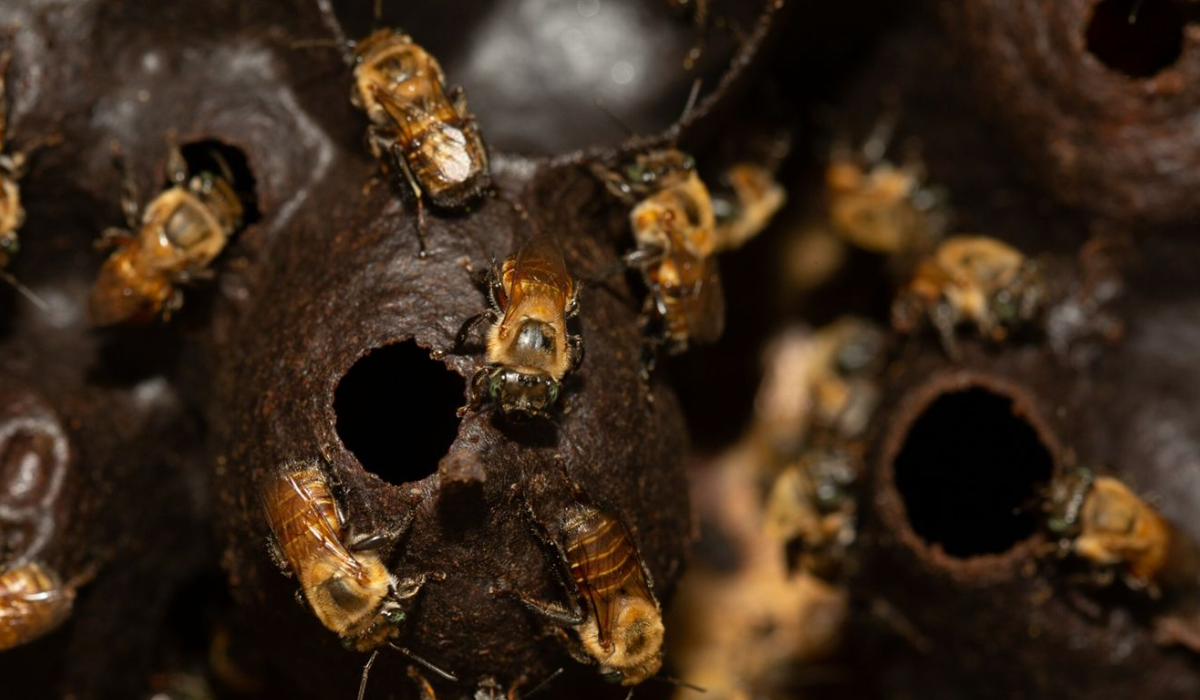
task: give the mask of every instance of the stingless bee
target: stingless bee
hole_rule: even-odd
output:
[[[438,61],[408,35],[397,29],[378,29],[356,45],[347,41],[329,3],[317,2],[327,23],[334,30],[338,43],[347,49],[347,60],[353,68],[352,103],[366,114],[369,121],[367,141],[373,156],[387,168],[394,166],[401,172],[415,199],[417,209],[420,255],[425,256],[424,219],[424,198],[441,209],[462,209],[488,191],[491,183],[487,152],[474,117],[468,111],[464,92],[459,86],[446,91],[444,73]]]
[[[911,280],[899,294],[892,307],[892,325],[900,333],[912,333],[928,322],[934,326],[948,355],[958,359],[960,352],[955,336],[956,329],[963,323],[971,323],[982,337],[993,342],[1001,342],[1016,328],[1033,322],[1043,313],[1047,298],[1044,276],[1040,265],[1009,245],[987,236],[955,236],[944,240],[931,255],[919,263]]]
[[[849,551],[857,539],[857,510],[853,489],[862,467],[862,456],[854,446],[831,445],[816,447],[807,451],[799,460],[780,472],[772,486],[767,499],[764,527],[769,537],[788,544],[788,550],[796,552],[796,560],[800,568],[827,580],[835,580],[845,571]]]
[[[504,413],[539,415],[551,408],[558,398],[563,377],[579,365],[583,354],[582,336],[568,330],[568,322],[578,314],[578,285],[567,269],[561,249],[553,238],[544,234],[536,234],[505,260],[500,270],[491,269],[487,286],[490,309],[467,321],[458,335],[457,346],[462,347],[472,329],[481,321],[487,320],[486,365],[477,371],[472,381],[472,397],[466,409],[476,406],[486,398],[496,403]]]
[[[763,231],[787,200],[786,190],[776,180],[771,170],[757,163],[743,162],[731,166],[724,177],[731,191],[731,197],[718,197],[713,200],[717,224],[717,248],[722,251],[736,249]]]
[[[92,326],[105,326],[122,323],[142,324],[160,315],[165,321],[182,306],[184,296],[179,286],[213,275],[209,267],[241,225],[245,208],[233,188],[233,175],[218,154],[213,154],[222,172],[203,171],[190,177],[187,164],[178,148],[171,146],[167,169],[171,185],[152,200],[140,217],[136,188],[127,172],[123,203],[128,229],[110,229],[103,234],[102,243],[117,247],[100,269],[89,298],[88,313]]]
[[[505,590],[521,599],[532,611],[575,631],[583,654],[572,648],[572,654],[582,663],[595,664],[606,681],[626,686],[636,685],[657,674],[661,667],[664,630],[661,608],[653,592],[653,582],[637,548],[633,534],[622,521],[590,505],[576,503],[568,508],[559,519],[554,533],[545,535],[574,584],[574,594],[567,605],[537,601],[517,591]]]
[[[55,629],[70,616],[75,597],[76,585],[64,583],[58,574],[51,568],[33,561],[0,573],[0,652],[32,641]]]
[[[418,594],[428,577],[424,574],[401,580],[386,569],[378,551],[386,539],[383,535],[348,537],[345,531],[345,518],[321,468],[314,463],[300,463],[286,466],[263,487],[261,494],[264,510],[274,538],[270,544],[273,556],[282,569],[296,576],[309,607],[322,624],[338,635],[346,649],[373,653],[364,667],[359,697],[364,695],[369,672],[381,646],[388,645],[451,681],[456,678],[393,642],[406,615],[403,604]]]
[[[696,172],[694,158],[673,147],[638,154],[633,161],[616,170],[594,165],[594,171],[614,196],[633,205],[629,218],[637,249],[625,257],[625,263],[639,270],[649,291],[642,313],[642,325],[656,346],[661,346],[670,354],[682,353],[692,343],[710,343],[720,337],[724,327],[724,300],[715,253],[717,249],[716,223],[712,200],[708,189]]]
[[[0,56],[0,268],[7,267],[19,249],[18,231],[25,219],[25,213],[21,203],[18,181],[24,173],[26,162],[25,153],[8,154],[3,152],[7,130],[7,116],[5,80],[12,57],[11,52],[5,51]]]
[[[1172,526],[1157,510],[1139,497],[1121,481],[1111,477],[1097,476],[1089,469],[1077,469],[1052,483],[1047,502],[1043,505],[1047,512],[1047,525],[1051,532],[1061,538],[1064,550],[1101,569],[1099,580],[1108,581],[1114,571],[1119,571],[1130,588],[1147,590],[1156,595],[1166,565],[1174,534]]]

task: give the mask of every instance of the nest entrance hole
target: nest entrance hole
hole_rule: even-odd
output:
[[[1185,24],[1200,18],[1180,0],[1102,0],[1094,8],[1086,29],[1086,49],[1108,67],[1133,78],[1147,78],[1174,64],[1179,58],[1183,49]]]
[[[432,475],[456,438],[459,425],[457,410],[463,401],[465,385],[461,377],[436,360],[414,342],[408,341],[374,349],[355,363],[339,383],[334,398],[337,432],[343,443],[358,459],[364,468],[392,484],[415,482]]]
[[[1005,552],[1037,532],[1037,515],[1031,505],[1052,476],[1055,460],[1031,423],[1014,411],[1012,398],[981,387],[974,387],[942,394],[929,403],[911,425],[894,462],[895,484],[904,502],[913,532],[930,544],[940,545],[947,555],[960,558]]]
[[[259,220],[260,214],[257,198],[256,181],[245,152],[241,149],[218,140],[208,139],[181,144],[180,152],[187,165],[189,173],[193,175],[203,172],[210,172],[227,178],[243,206],[242,229]]]

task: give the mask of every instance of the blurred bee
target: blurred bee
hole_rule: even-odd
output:
[[[862,466],[862,456],[857,448],[833,445],[813,448],[779,474],[772,486],[767,499],[764,528],[769,536],[788,545],[799,568],[827,580],[835,580],[846,572],[849,551],[856,541],[857,531],[856,505],[853,490]]]
[[[895,116],[884,114],[857,153],[844,145],[835,147],[825,171],[825,194],[830,225],[836,234],[852,245],[873,252],[888,255],[924,252],[941,237],[946,221],[942,194],[925,184],[924,168],[919,162],[909,161],[900,167],[887,160],[885,154],[895,126]]]
[[[543,233],[532,237],[505,260],[501,269],[491,271],[488,286],[490,309],[468,320],[458,335],[457,346],[462,347],[473,327],[485,319],[489,324],[486,346],[486,365],[477,372],[472,382],[472,398],[465,410],[476,406],[486,398],[494,402],[505,413],[539,415],[551,408],[558,398],[563,377],[578,365],[583,356],[582,336],[568,331],[568,322],[578,314],[578,285],[569,273],[561,250],[554,239]]]
[[[696,33],[696,43],[689,51],[684,60],[683,65],[685,69],[691,70],[704,51],[706,35],[708,30],[709,13],[708,0],[665,0],[669,8],[677,14],[690,16]]]
[[[722,251],[736,249],[765,229],[788,198],[786,191],[776,180],[771,170],[756,163],[744,162],[733,165],[724,176],[731,191],[728,197],[718,196],[713,201],[717,224],[717,248]]]
[[[1099,582],[1107,582],[1114,571],[1119,571],[1128,585],[1135,589],[1145,589],[1156,595],[1165,570],[1172,545],[1173,529],[1163,516],[1120,481],[1110,477],[1096,476],[1088,469],[1078,469],[1054,481],[1044,507],[1047,513],[1047,525],[1051,532],[1062,539],[1064,550],[1100,569]]]
[[[7,135],[7,115],[5,81],[12,55],[8,50],[0,54],[0,268],[7,267],[19,249],[18,230],[25,220],[25,213],[21,204],[18,180],[23,176],[25,168],[25,155],[21,153],[12,154],[4,153],[5,139]]]
[[[317,2],[340,44],[348,49],[348,61],[353,68],[352,104],[365,112],[370,122],[366,138],[372,154],[387,168],[395,166],[413,192],[417,208],[420,255],[425,256],[424,219],[424,198],[440,209],[458,209],[466,206],[491,188],[487,152],[474,117],[468,112],[465,95],[459,86],[446,91],[444,73],[438,61],[408,35],[396,29],[379,29],[355,45],[347,41],[329,3]]]
[[[594,171],[616,197],[634,205],[629,217],[637,248],[625,257],[626,264],[639,270],[649,291],[642,313],[642,327],[657,347],[663,347],[670,354],[682,353],[692,343],[710,343],[720,337],[724,326],[724,300],[715,254],[717,246],[715,213],[709,191],[696,172],[694,158],[673,148],[639,154],[633,162],[615,171],[596,165]]]
[[[590,505],[576,503],[565,511],[558,521],[556,530],[548,539],[574,583],[575,594],[567,605],[536,601],[516,591],[507,591],[517,596],[532,610],[575,631],[583,654],[571,650],[579,661],[598,665],[600,674],[606,681],[626,686],[636,685],[657,674],[661,667],[664,632],[661,608],[652,590],[652,579],[639,554],[633,535],[623,522]]]
[[[956,236],[947,239],[928,257],[919,263],[912,279],[899,294],[892,307],[892,325],[900,333],[913,333],[927,321],[934,326],[948,355],[956,359],[961,355],[955,337],[957,326],[971,322],[983,338],[995,342],[1002,342],[1013,329],[1036,320],[1043,312],[1047,297],[1044,277],[1039,264],[1026,258],[1021,252],[995,239],[982,236]]]
[[[883,330],[869,321],[847,316],[814,333],[795,328],[782,333],[768,348],[765,375],[756,400],[755,428],[773,454],[787,458],[798,455],[815,430],[828,432],[838,439],[858,438],[865,432],[880,400],[877,376],[882,369],[887,344]]]
[[[76,586],[69,584],[65,585],[54,569],[33,562],[0,572],[0,652],[32,641],[55,629],[69,617],[74,603]]]
[[[189,177],[188,167],[179,149],[171,146],[167,169],[171,186],[153,199],[138,219],[139,204],[135,185],[127,173],[123,204],[129,229],[111,229],[105,232],[102,243],[117,247],[101,268],[90,294],[88,309],[89,319],[95,327],[123,323],[145,323],[160,315],[165,321],[182,306],[184,296],[179,286],[213,275],[209,267],[241,225],[244,208],[233,188],[233,175],[218,154],[213,155],[222,172],[217,173],[205,171]]]

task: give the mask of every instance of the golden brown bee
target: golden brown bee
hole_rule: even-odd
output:
[[[7,267],[13,257],[19,250],[18,231],[24,221],[25,213],[21,204],[18,180],[22,177],[25,167],[25,155],[21,153],[11,154],[3,153],[7,131],[7,117],[5,79],[11,59],[11,52],[5,51],[0,57],[0,268]]]
[[[128,177],[124,201],[128,230],[112,229],[105,232],[103,241],[117,247],[102,266],[91,292],[88,309],[90,322],[97,327],[122,323],[143,324],[160,315],[166,320],[182,306],[183,296],[179,286],[212,275],[208,267],[221,252],[241,224],[243,206],[232,186],[232,176],[226,167],[222,173],[203,172],[190,177],[180,150],[172,146],[168,163],[171,186],[152,200],[139,219],[136,191]]]
[[[472,396],[469,408],[488,398],[506,413],[538,415],[548,410],[558,399],[562,378],[582,360],[583,348],[581,336],[568,330],[568,322],[577,315],[579,287],[568,271],[562,252],[554,238],[541,234],[532,237],[504,261],[501,270],[491,270],[488,286],[490,309],[466,322],[459,334],[457,345],[462,347],[470,331],[479,321],[489,322],[486,345],[486,365],[477,372],[472,382]]]
[[[59,576],[53,569],[34,562],[0,572],[0,652],[32,641],[56,628],[70,616],[75,596],[75,586],[64,584]]]
[[[857,534],[856,503],[853,497],[853,488],[861,468],[861,456],[855,447],[831,445],[814,447],[806,452],[803,457],[780,473],[772,486],[767,500],[765,528],[769,536],[788,544],[788,549],[794,551],[800,568],[828,580],[837,579],[845,570],[848,552],[855,542]]]
[[[590,505],[574,504],[560,518],[556,532],[549,538],[575,586],[575,595],[568,606],[536,601],[514,591],[517,596],[534,611],[575,630],[583,653],[579,658],[584,663],[594,663],[605,680],[627,686],[636,685],[655,675],[661,667],[664,630],[661,608],[652,590],[652,580],[638,551],[633,535],[623,522]]]
[[[928,321],[936,328],[946,352],[953,358],[960,356],[955,334],[958,325],[971,323],[983,338],[995,342],[1003,341],[1012,330],[1036,320],[1044,310],[1047,296],[1041,266],[1007,244],[986,236],[956,236],[947,239],[928,257],[919,263],[912,279],[900,293],[892,307],[892,324],[901,333],[912,333]]]
[[[1095,476],[1090,470],[1079,469],[1053,483],[1046,507],[1048,513],[1047,524],[1050,530],[1067,541],[1070,552],[1095,566],[1119,570],[1132,588],[1155,590],[1165,566],[1172,543],[1173,529],[1163,516],[1120,481],[1111,477]]]
[[[370,651],[384,644],[399,631],[398,626],[405,616],[400,601],[416,595],[425,578],[401,582],[385,568],[376,549],[380,544],[379,537],[368,537],[347,543],[344,539],[344,518],[321,469],[313,464],[301,464],[288,467],[263,486],[262,495],[265,512],[286,569],[296,575],[308,604],[318,619],[341,638],[346,647],[359,651]]]
[[[714,200],[717,223],[717,248],[722,251],[736,249],[765,229],[782,206],[787,202],[787,192],[776,180],[770,169],[756,163],[744,162],[733,165],[724,176],[731,190],[732,197],[719,197]]]
[[[395,166],[402,173],[415,198],[417,207],[421,254],[425,253],[424,230],[424,197],[439,208],[456,209],[467,205],[491,187],[487,153],[474,118],[468,111],[464,93],[458,86],[446,92],[444,74],[437,60],[403,32],[393,29],[379,29],[355,46],[351,55],[354,83],[351,94],[352,103],[365,112],[370,122],[367,135],[371,153],[387,167]],[[322,4],[322,10],[331,16],[332,9]],[[336,27],[336,17],[329,22]]]
[[[694,158],[672,148],[643,153],[618,171],[597,167],[596,172],[615,196],[634,205],[629,216],[637,249],[626,257],[626,262],[640,271],[649,291],[643,310],[643,327],[653,340],[671,354],[683,353],[692,342],[709,343],[720,337],[724,327],[724,299],[715,254],[717,247],[715,214],[709,191],[696,172]]]

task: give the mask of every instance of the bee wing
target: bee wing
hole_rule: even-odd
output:
[[[563,254],[556,240],[547,234],[539,233],[531,237],[520,247],[515,255],[512,278],[512,288],[509,292],[509,302],[505,310],[504,323],[521,307],[521,301],[528,285],[535,285],[543,289],[552,289],[554,293],[555,306],[565,309],[567,302],[574,291],[574,282],[567,270]]]
[[[361,564],[349,552],[341,542],[340,534],[331,523],[329,517],[318,507],[316,498],[296,480],[292,474],[284,475],[287,487],[293,490],[303,503],[304,513],[296,515],[304,524],[307,535],[321,548],[337,561],[340,567],[357,575],[361,572]],[[299,562],[292,561],[292,567],[299,573]]]
[[[683,307],[691,339],[699,343],[714,343],[723,333],[725,321],[725,305],[722,285],[716,259],[712,255],[692,262],[696,273],[690,280]]]

